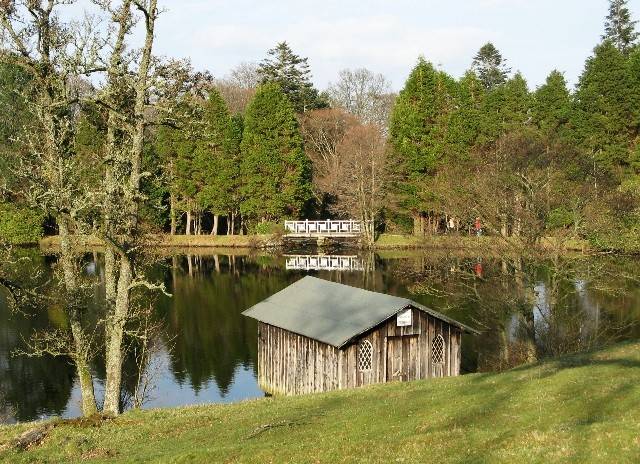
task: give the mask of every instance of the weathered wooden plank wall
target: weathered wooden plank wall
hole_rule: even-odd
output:
[[[446,376],[459,375],[461,356],[461,333],[460,329],[414,308],[412,312],[412,322],[411,326],[397,327],[395,316],[365,334],[342,350],[315,340],[263,323],[259,323],[258,358],[258,382],[262,389],[273,394],[298,394],[327,391],[398,380],[426,379],[438,375]],[[363,371],[358,368],[358,344],[368,339],[373,349],[370,370]],[[444,338],[444,364],[435,367],[431,354],[433,343],[438,334]]]

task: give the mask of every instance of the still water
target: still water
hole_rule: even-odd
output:
[[[474,257],[434,251],[359,255],[347,252],[335,257],[305,251],[295,255],[258,255],[237,251],[205,255],[178,255],[154,258],[148,273],[157,281],[163,281],[172,297],[153,297],[154,318],[162,323],[162,333],[155,342],[153,356],[145,369],[151,387],[144,408],[215,402],[228,402],[263,396],[256,382],[257,327],[254,321],[242,316],[241,312],[307,274],[371,290],[408,297],[481,330],[480,336],[465,336],[462,347],[464,372],[497,371],[546,357],[604,346],[620,340],[640,337],[640,265],[633,258],[580,256],[538,260],[515,257]],[[56,306],[28,310],[23,313],[11,312],[0,293],[0,413],[4,422],[29,420],[56,415],[68,417],[79,415],[79,391],[72,365],[63,357],[28,357],[19,354],[30,335],[39,330],[65,326],[64,314]],[[56,261],[33,252],[29,257],[30,269],[23,273],[22,279],[46,279]],[[90,254],[85,257],[84,272],[95,284],[96,305],[102,297],[100,255]],[[132,391],[138,372],[133,362],[125,364],[125,390]],[[99,358],[94,365],[97,394],[100,398],[104,372]]]

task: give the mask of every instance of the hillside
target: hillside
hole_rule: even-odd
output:
[[[36,424],[0,427],[0,458],[5,462],[256,462],[327,462],[398,462],[411,463],[438,462],[639,462],[640,449],[640,342],[621,344],[604,350],[521,367],[504,373],[466,375],[456,378],[383,385],[357,390],[290,398],[264,399],[233,404],[129,412],[112,421],[60,421],[55,423],[42,443],[25,451],[18,451],[7,445],[17,436]]]

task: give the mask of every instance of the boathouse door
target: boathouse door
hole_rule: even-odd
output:
[[[417,371],[416,367],[418,352],[418,335],[406,335],[404,336],[391,336],[387,337],[386,355],[387,356],[386,369],[386,381],[404,381],[417,379]]]

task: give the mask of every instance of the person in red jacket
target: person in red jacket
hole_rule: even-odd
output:
[[[482,234],[482,229],[480,217],[476,217],[474,224],[474,227],[476,235],[479,236]]]

